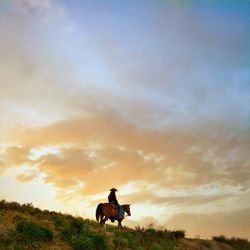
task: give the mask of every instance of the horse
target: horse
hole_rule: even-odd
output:
[[[99,203],[96,209],[96,219],[100,224],[106,230],[105,222],[109,219],[113,222],[115,220],[119,221],[118,222],[118,229],[121,228],[123,228],[121,223],[124,218],[118,219],[118,216],[117,207],[110,203]],[[124,204],[126,205],[122,205],[123,211],[129,216],[131,216],[130,208],[130,204]]]

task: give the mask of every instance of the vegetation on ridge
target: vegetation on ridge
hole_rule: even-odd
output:
[[[185,232],[179,230],[175,231],[163,230],[157,230],[153,228],[142,228],[138,226],[134,229],[127,228],[119,231],[116,226],[107,225],[107,231],[105,232],[101,229],[99,224],[92,220],[75,217],[69,215],[36,208],[30,203],[22,205],[16,202],[7,202],[3,199],[0,203],[0,249],[11,249],[15,250],[28,249],[53,249],[93,250],[132,249],[140,250],[144,249],[149,250],[199,250],[213,249],[222,250],[250,250],[250,244],[247,240],[236,238],[228,239],[223,236],[213,237],[213,240],[185,239]]]

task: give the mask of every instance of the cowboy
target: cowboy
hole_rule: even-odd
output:
[[[108,201],[116,206],[118,210],[118,219],[123,219],[124,215],[123,209],[121,205],[118,203],[115,192],[119,191],[115,188],[111,188],[110,191],[110,193],[108,197]]]

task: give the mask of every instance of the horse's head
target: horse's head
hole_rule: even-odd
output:
[[[127,216],[131,216],[130,207],[131,204],[127,204],[123,205],[123,207],[124,211],[129,215]]]

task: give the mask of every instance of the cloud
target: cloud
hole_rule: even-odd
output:
[[[18,146],[10,146],[12,147],[7,147],[6,149],[3,153],[4,157],[4,161],[5,161],[7,166],[12,167],[18,166],[23,164],[26,163],[30,162],[29,155],[30,149],[26,147]]]
[[[53,1],[49,0],[42,1],[40,0],[20,0],[16,1],[13,1],[20,5],[24,7],[25,8],[32,10],[44,10],[48,9],[51,5]]]
[[[154,192],[150,191],[143,191],[143,189],[128,197],[129,198],[123,197],[123,199],[131,200],[129,201],[132,203],[141,203],[143,204],[148,202],[152,204],[159,205],[167,206],[176,205],[180,206],[199,205],[207,204],[215,202],[219,200],[220,200],[226,199],[235,195],[232,193],[227,194],[205,195],[206,194],[200,195],[193,195],[186,191],[184,194],[180,195],[171,195],[165,196],[157,195],[157,192],[158,188],[155,188]]]
[[[28,182],[33,180],[38,176],[39,172],[35,169],[31,169],[31,170],[25,172],[25,173],[17,175],[16,178],[17,181],[21,182],[25,183],[23,182]]]
[[[154,6],[149,14],[152,18],[147,19],[147,26],[132,10],[130,19],[126,24],[106,7],[100,23],[96,13],[88,4],[82,4],[80,8],[68,8],[66,14],[53,19],[52,15],[56,10],[65,6],[59,1],[17,0],[25,8],[47,9],[46,16],[51,21],[44,21],[44,17],[9,12],[0,24],[1,38],[0,52],[5,59],[1,65],[4,73],[0,82],[4,87],[1,94],[5,118],[11,120],[10,124],[16,123],[31,123],[36,125],[52,123],[58,120],[81,116],[83,111],[88,112],[90,99],[93,107],[112,108],[138,125],[143,124],[152,128],[197,124],[203,122],[228,122],[242,126],[246,122],[249,111],[249,88],[244,68],[232,66],[228,57],[240,62],[242,39],[246,33],[242,21],[236,18],[232,26],[226,24],[232,13],[228,13],[219,20],[205,18],[206,22],[201,21],[201,15],[184,10],[178,11],[174,8],[160,10]],[[78,15],[72,15],[72,9],[82,16],[77,19]],[[143,40],[144,46],[136,46]],[[82,6],[86,15],[82,15]],[[107,26],[112,28],[107,30]]]
[[[141,227],[139,228],[150,228],[163,229],[163,226],[160,225],[160,221],[156,218],[152,216],[145,216],[143,217],[138,221],[129,220],[128,224],[130,225],[128,226],[135,228],[139,226]]]
[[[166,222],[166,227],[170,229],[175,229],[178,224],[183,230],[184,228],[187,232],[192,232],[192,236],[199,235],[203,238],[205,237],[209,237],[221,235],[222,233],[230,237],[237,237],[249,238],[249,227],[248,223],[250,216],[249,209],[245,210],[234,211],[229,213],[225,213],[221,212],[209,214],[203,215],[205,214],[186,214],[188,213],[179,214],[175,216]]]
[[[168,8],[158,9],[152,5],[151,11],[144,13],[145,9],[140,10],[146,15],[150,15],[150,19],[146,20],[147,25],[131,13],[129,21],[124,24],[120,18],[114,25],[112,21],[113,14],[109,13],[111,18],[104,19],[104,23],[113,28],[108,30],[105,25],[100,25],[94,34],[98,38],[93,41],[112,73],[113,77],[123,92],[127,99],[136,104],[143,102],[150,103],[150,123],[155,116],[160,125],[174,125],[182,123],[194,124],[202,120],[209,121],[222,121],[242,125],[242,121],[247,122],[249,91],[246,69],[241,63],[240,59],[243,55],[241,50],[244,46],[245,39],[248,35],[247,29],[248,25],[237,18],[237,22],[230,23],[231,17],[240,13],[228,12],[221,15],[215,11],[213,13],[205,11],[201,13],[184,9]],[[115,27],[120,30],[122,26],[122,32],[114,32]],[[143,47],[138,45],[143,39]],[[226,47],[224,41],[229,41]],[[122,46],[124,40],[127,43]]]
[[[163,222],[160,218],[149,216],[142,217],[139,221],[128,220],[128,226],[135,227],[139,225],[146,228],[152,227],[161,229],[176,230],[185,230],[187,237],[194,237],[209,238],[220,235],[224,234],[228,237],[239,237],[248,239],[249,235],[249,228],[248,223],[250,216],[249,209],[242,209],[237,211],[227,212],[221,212],[205,214],[195,213],[184,213],[176,214],[169,219]]]
[[[82,149],[78,148],[69,148],[71,149],[63,150],[61,152],[62,157],[51,154],[45,155],[40,158],[41,163],[39,166],[40,171],[46,174],[46,176],[44,179],[45,183],[53,183],[58,187],[65,188],[70,187],[76,185],[80,182],[84,182],[87,175],[93,171],[95,163],[91,158],[86,155]]]
[[[6,165],[3,161],[0,161],[0,174],[4,172]]]
[[[51,184],[60,189],[78,187],[80,182],[79,194],[84,195],[97,194],[109,189],[110,184],[122,186],[128,182],[144,181],[150,183],[156,183],[161,187],[172,189],[177,188],[186,188],[215,183],[222,185],[240,185],[248,188],[248,157],[242,157],[247,155],[247,140],[239,135],[242,145],[235,145],[234,141],[228,139],[228,134],[224,128],[218,127],[216,137],[212,138],[205,133],[206,127],[201,130],[184,129],[180,128],[160,131],[152,131],[146,128],[139,128],[134,124],[123,119],[113,112],[104,113],[99,111],[84,118],[61,121],[45,127],[23,130],[19,133],[14,134],[15,139],[25,147],[11,147],[6,149],[4,159],[10,165],[20,165],[26,162],[37,166],[38,170],[45,175],[44,181]],[[31,148],[47,147],[46,146],[57,148],[60,153],[45,153],[34,161],[29,158]],[[237,150],[240,154],[235,153],[232,159],[228,158],[228,150]],[[231,167],[239,164],[240,168]],[[194,202],[202,202],[202,199],[195,201],[194,197]],[[156,203],[156,197],[151,199]],[[163,202],[164,198],[158,198]],[[183,202],[179,197],[179,203]],[[224,141],[222,145],[218,143]],[[215,200],[219,197],[214,196]]]

